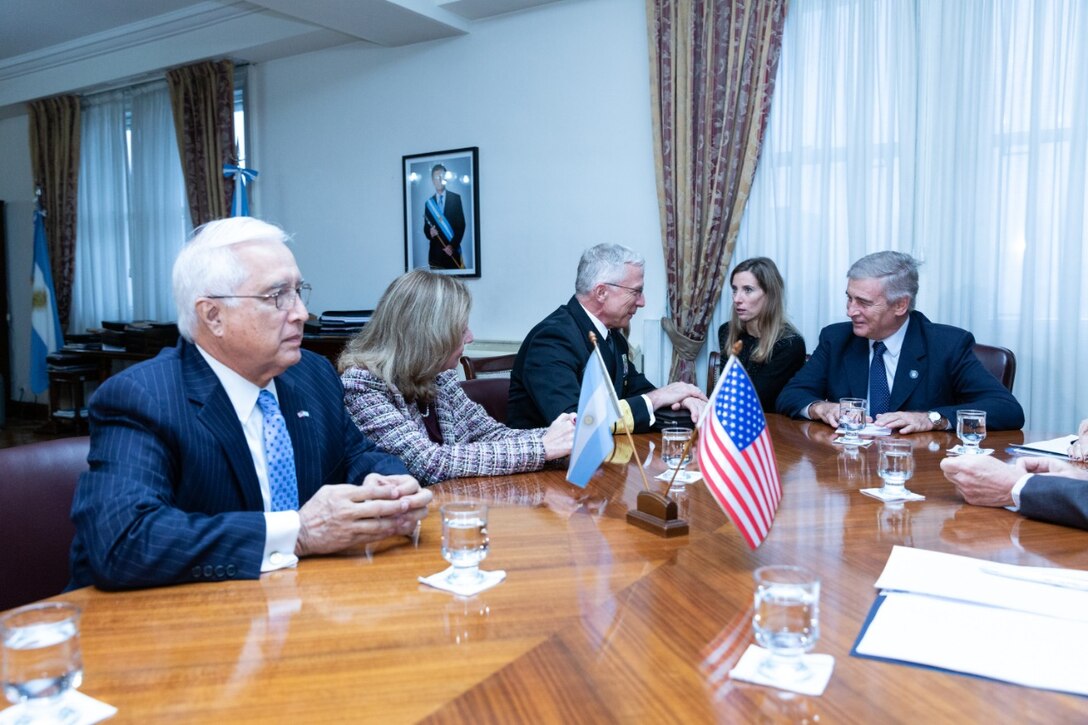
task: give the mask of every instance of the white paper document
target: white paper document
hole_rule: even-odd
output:
[[[1048,440],[1009,446],[1010,450],[1018,454],[1031,455],[1045,455],[1068,459],[1068,450],[1071,444],[1078,440],[1077,436],[1066,435]]]
[[[937,667],[1032,687],[1088,695],[1088,668],[1083,666],[1083,653],[1088,644],[1088,572],[1062,568],[1016,566],[943,553],[896,546],[875,586],[884,591],[874,615],[855,646],[856,654]]]
[[[922,595],[892,592],[888,594],[857,647],[859,653],[952,670],[1038,688],[1088,695],[1088,669],[1084,665],[1084,645],[1088,643],[1088,623],[995,608]]]
[[[903,546],[895,546],[881,575],[874,585],[879,589],[911,592],[1011,610],[1033,613],[1088,623],[1088,592],[1067,586],[1031,581],[1002,574],[1038,575],[1041,579],[1063,577],[1071,582],[1081,582],[1088,586],[1088,572],[1057,568],[1016,566]]]

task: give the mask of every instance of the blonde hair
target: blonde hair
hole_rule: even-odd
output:
[[[340,373],[352,367],[366,369],[397,390],[409,402],[428,402],[434,399],[436,392],[434,381],[448,359],[463,342],[472,300],[464,284],[448,275],[437,274],[423,269],[416,269],[394,280],[384,292],[370,321],[348,344],[337,361]]]
[[[751,355],[752,361],[765,362],[770,360],[774,347],[780,338],[797,334],[795,329],[786,319],[784,310],[785,304],[785,291],[783,278],[773,260],[765,257],[758,257],[745,260],[736,266],[730,276],[730,283],[739,272],[749,272],[754,276],[765,296],[765,303],[757,322],[760,334],[758,343]],[[742,332],[747,332],[746,324],[739,319],[734,306],[729,327],[729,335],[722,353],[724,357],[734,350]]]

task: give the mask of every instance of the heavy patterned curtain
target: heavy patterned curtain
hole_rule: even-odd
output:
[[[923,260],[918,308],[932,320],[972,330],[978,341],[1012,348],[1018,364],[1014,393],[1026,409],[1028,429],[1041,433],[1072,432],[1088,411],[1088,386],[1079,383],[1088,367],[1088,79],[1088,5],[1081,0],[980,0],[970,3],[937,3],[924,0],[797,0],[787,21],[773,113],[736,249],[737,258],[764,255],[776,258],[787,284],[787,310],[812,351],[822,326],[844,320],[845,273],[852,260],[882,248],[908,252]],[[728,319],[729,305],[723,299],[721,319]]]
[[[709,320],[719,299],[759,156],[774,87],[788,0],[647,0],[655,154],[663,247],[668,286],[669,317],[662,322],[674,348],[669,379],[695,383],[695,359],[706,338]]]
[[[233,62],[226,61],[204,62],[176,69],[167,73],[175,124],[177,143],[184,173],[192,223],[195,228],[209,221],[229,216],[233,190],[224,177],[223,168],[234,156],[234,128],[233,123],[234,101]]]
[[[49,98],[29,103],[29,143],[34,184],[42,190],[42,206],[46,211],[45,226],[57,304],[62,329],[68,329],[74,273],[81,116],[79,96],[66,95]]]

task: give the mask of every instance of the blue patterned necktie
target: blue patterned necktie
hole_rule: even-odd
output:
[[[889,411],[890,405],[890,392],[887,381],[887,374],[883,356],[886,346],[882,341],[874,342],[872,349],[873,353],[869,371],[870,415],[874,418],[878,415]]]
[[[261,390],[258,397],[258,403],[263,415],[263,436],[272,511],[298,510],[298,489],[292,444],[282,413],[274,396],[268,390]]]

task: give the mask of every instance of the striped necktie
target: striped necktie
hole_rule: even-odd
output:
[[[869,371],[870,415],[874,418],[878,415],[889,411],[890,405],[890,392],[887,380],[887,373],[883,357],[886,347],[882,341],[876,341],[872,348],[872,359]]]

